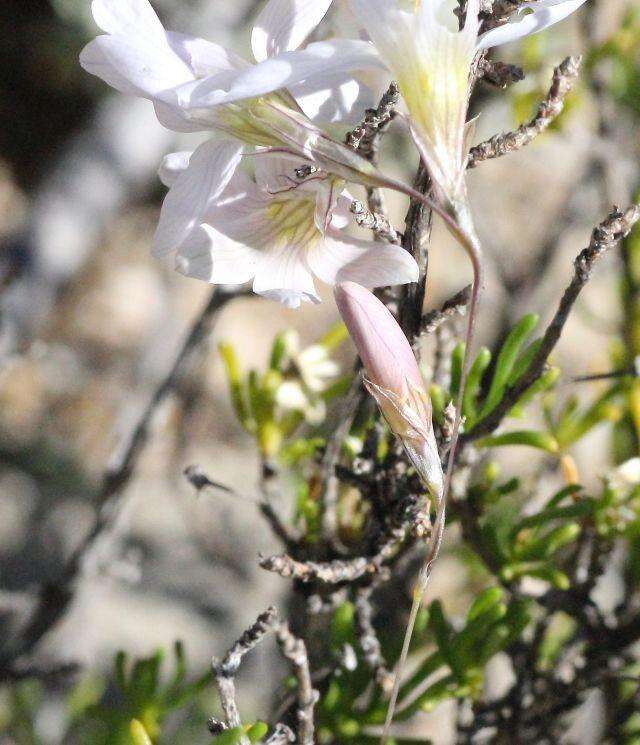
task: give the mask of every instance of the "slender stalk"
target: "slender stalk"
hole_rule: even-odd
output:
[[[455,234],[462,244],[472,264],[474,276],[469,307],[462,375],[456,405],[454,424],[442,497],[437,507],[436,521],[433,526],[428,554],[422,567],[416,587],[413,594],[413,600],[399,660],[395,671],[394,682],[381,739],[381,745],[386,745],[389,732],[397,706],[401,679],[406,663],[418,613],[425,595],[431,575],[433,566],[439,554],[443,539],[446,516],[446,506],[451,484],[459,439],[464,391],[472,357],[472,349],[475,331],[475,321],[483,284],[482,250],[468,208],[464,206],[456,211],[457,230]]]

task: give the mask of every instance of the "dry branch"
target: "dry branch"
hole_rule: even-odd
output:
[[[244,656],[254,648],[275,625],[277,617],[276,609],[271,607],[261,614],[253,625],[243,633],[241,637],[235,642],[221,661],[212,660],[212,669],[218,688],[222,706],[228,727],[232,728],[241,726],[241,720],[235,698],[235,677]]]
[[[517,151],[528,145],[552,123],[563,111],[565,98],[572,88],[578,76],[581,63],[581,57],[568,57],[554,70],[553,81],[547,97],[541,103],[535,116],[529,123],[521,125],[517,130],[507,133],[499,134],[471,149],[468,161],[468,168],[474,168],[481,162],[503,156],[509,153]]]
[[[277,625],[276,634],[277,640],[283,655],[290,664],[297,683],[297,695],[298,707],[297,711],[298,727],[298,744],[303,745],[314,745],[314,708],[319,696],[318,692],[313,688],[307,651],[306,646],[303,640],[294,636],[291,632],[287,623],[283,622]]]

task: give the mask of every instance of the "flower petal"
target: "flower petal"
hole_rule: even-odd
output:
[[[291,308],[298,307],[302,301],[307,302],[319,303],[320,300],[316,292],[312,274],[306,264],[300,248],[295,245],[287,244],[275,247],[266,252],[257,268],[253,288],[254,292],[276,300]]]
[[[155,255],[162,256],[178,249],[191,232],[200,225],[208,208],[221,194],[230,181],[241,158],[243,146],[237,142],[209,140],[202,145],[193,153],[188,167],[176,180],[164,201],[159,222],[154,240],[153,251]]]
[[[80,56],[80,63],[85,70],[99,77],[112,86],[124,93],[137,95],[148,98],[153,98],[164,92],[194,79],[192,72],[187,65],[171,48],[167,42],[138,35],[125,36],[121,35],[102,35],[92,41],[85,47]]]
[[[577,10],[584,4],[587,0],[537,0],[533,2],[528,2],[520,6],[514,20],[504,25],[488,31],[478,39],[478,49],[487,49],[502,44],[514,41],[529,35],[537,33],[564,19]],[[522,15],[524,11],[529,11],[526,15]]]
[[[374,47],[367,42],[357,40],[335,39],[329,41],[310,44],[303,50],[285,52],[251,67],[229,80],[216,79],[204,80],[194,85],[186,86],[182,94],[192,108],[201,108],[259,96],[304,82],[310,85],[316,83],[319,90],[326,88],[326,80],[337,75],[346,76],[356,70],[384,69]]]
[[[325,283],[332,285],[351,281],[368,288],[417,282],[419,273],[418,267],[412,256],[401,247],[377,242],[352,239],[342,240],[332,234],[309,249],[307,261],[314,274]]]
[[[164,157],[158,172],[159,178],[165,186],[171,188],[182,173],[187,170],[193,151],[182,151],[169,154]]]
[[[261,258],[260,253],[256,250],[230,240],[208,225],[203,225],[193,231],[181,246],[176,256],[175,267],[182,274],[208,282],[217,284],[240,285],[246,283],[254,277],[257,265]]]
[[[166,36],[169,44],[175,53],[179,55],[189,66],[196,78],[202,78],[226,71],[234,70],[238,71],[250,67],[249,63],[238,55],[222,46],[203,39],[175,32],[167,32]]]
[[[144,34],[162,40],[164,36],[164,29],[157,15],[147,0],[93,0],[92,7],[92,14],[97,25],[105,32],[110,34],[133,35],[140,35]]]
[[[257,18],[253,29],[251,43],[256,61],[261,62],[282,52],[297,49],[321,21],[330,7],[332,0],[269,0]]]

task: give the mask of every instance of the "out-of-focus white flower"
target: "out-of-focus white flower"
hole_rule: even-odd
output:
[[[340,365],[331,358],[329,349],[320,342],[301,349],[300,337],[298,333],[293,330],[286,332],[284,340],[287,355],[291,363],[307,388],[314,393],[323,393],[340,374]]]
[[[443,502],[444,476],[433,429],[431,400],[425,386],[414,354],[404,333],[387,308],[368,290],[352,281],[336,286],[335,293],[337,305],[359,354],[367,375],[365,382],[369,391],[376,401],[390,428],[402,443],[410,459],[432,498],[439,512]]]
[[[607,480],[611,488],[622,493],[627,492],[631,489],[640,485],[640,457],[635,457],[626,461],[613,470],[608,476]]]
[[[454,205],[464,200],[464,176],[470,141],[467,117],[471,68],[475,57],[479,51],[537,32],[561,20],[579,7],[586,0],[536,0],[522,4],[515,20],[479,36],[479,0],[468,0],[465,25],[461,29],[449,3],[444,0],[350,0],[351,8],[373,42],[399,87],[409,112],[412,134],[433,179],[445,201]]]
[[[171,189],[164,203],[154,245],[156,255],[173,257],[177,270],[189,276],[213,283],[240,284],[253,280],[253,290],[257,293],[278,300],[289,307],[298,307],[302,301],[320,302],[314,284],[314,276],[330,285],[349,279],[369,287],[400,284],[418,280],[418,269],[415,260],[399,246],[354,239],[339,232],[348,224],[350,199],[344,190],[342,181],[319,174],[302,180],[295,179],[295,162],[271,155],[256,155],[254,179],[239,170],[227,178],[220,178],[219,169],[210,167],[213,162],[227,163],[231,144],[209,141],[196,150],[189,160],[184,153],[168,157],[162,172]]]
[[[301,348],[299,333],[293,331],[287,331],[283,339],[288,360],[294,376],[291,380],[287,379],[277,388],[276,401],[283,408],[301,412],[310,424],[320,424],[326,416],[326,405],[321,396],[340,375],[340,365],[331,359],[329,350],[322,344],[314,344],[305,348]]]

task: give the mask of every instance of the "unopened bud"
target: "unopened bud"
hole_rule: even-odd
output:
[[[394,434],[399,437],[409,457],[432,497],[438,502],[442,495],[443,483],[443,473],[433,430],[431,402],[412,349],[404,333],[391,313],[370,291],[355,283],[347,282],[337,286],[335,290],[336,303],[360,356],[366,372],[365,385],[376,400],[382,413]]]

